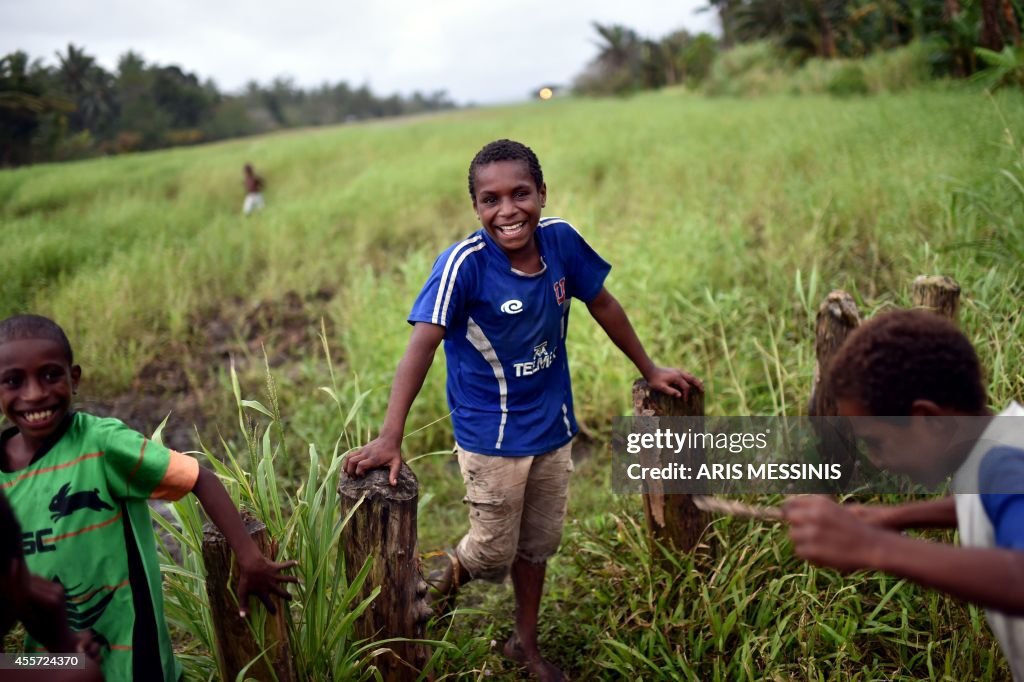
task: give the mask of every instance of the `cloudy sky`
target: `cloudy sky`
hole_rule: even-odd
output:
[[[693,31],[716,30],[714,13],[695,13],[705,0],[435,0],[368,0],[358,3],[342,0],[279,0],[275,2],[228,0],[91,0],[0,0],[0,55],[19,48],[50,63],[69,41],[86,48],[105,68],[114,69],[119,55],[133,48],[150,61],[176,64],[216,81],[222,89],[237,90],[252,78],[265,82],[278,75],[291,75],[301,86],[344,80],[354,84],[368,82],[377,93],[446,90],[458,101],[486,103],[519,99],[546,82],[566,83],[595,55],[593,21],[623,23],[648,36],[660,36],[681,26]]]

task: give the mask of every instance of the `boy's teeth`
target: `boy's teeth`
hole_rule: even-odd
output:
[[[525,224],[525,221],[512,225],[504,226],[500,226],[499,229],[505,234],[518,232]]]
[[[25,413],[25,417],[27,421],[32,422],[36,422],[44,420],[49,418],[53,414],[53,410],[43,410],[45,411],[40,411]]]

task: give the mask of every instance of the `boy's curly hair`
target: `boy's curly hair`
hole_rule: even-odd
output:
[[[468,175],[468,187],[471,198],[475,200],[475,188],[474,177],[475,169],[491,163],[502,161],[521,161],[526,163],[533,180],[539,190],[544,184],[543,172],[536,154],[527,146],[519,142],[507,139],[499,139],[485,145],[475,156],[470,165]]]
[[[68,365],[73,364],[73,354],[71,345],[64,331],[57,323],[50,319],[42,316],[30,314],[19,314],[7,318],[0,322],[0,345],[13,341],[29,339],[45,339],[55,342],[62,347],[67,357]]]
[[[908,416],[914,400],[929,400],[940,406],[970,414],[981,414],[987,405],[979,359],[971,343],[953,322],[931,311],[918,309],[894,311],[877,315],[853,332],[835,355],[826,371],[827,386],[837,399],[859,400],[874,416]]]

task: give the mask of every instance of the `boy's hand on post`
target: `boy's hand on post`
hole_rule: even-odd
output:
[[[818,565],[834,568],[842,572],[850,572],[872,567],[875,562],[875,554],[879,551],[885,531],[862,520],[855,514],[823,495],[805,495],[789,499],[783,506],[784,517],[789,524],[789,534],[796,556]]]
[[[687,399],[692,388],[702,393],[704,389],[702,382],[697,377],[681,369],[661,367],[655,366],[645,374],[644,378],[650,388],[671,396]]]
[[[400,443],[380,435],[379,437],[371,441],[362,448],[346,457],[343,464],[344,471],[351,477],[361,477],[368,471],[379,468],[389,468],[389,483],[393,486],[397,485],[397,480],[402,463]]]
[[[238,597],[240,610],[239,615],[244,618],[249,615],[249,600],[251,596],[256,596],[262,601],[271,614],[276,614],[276,608],[271,597],[275,595],[286,601],[293,598],[279,583],[298,583],[298,578],[294,576],[282,575],[281,571],[294,567],[299,563],[295,560],[275,563],[257,551],[254,555],[238,558],[239,569]]]

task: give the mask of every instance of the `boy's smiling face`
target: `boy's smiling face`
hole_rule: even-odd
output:
[[[537,187],[526,163],[518,160],[492,162],[474,169],[474,207],[482,225],[497,244],[510,254],[517,253],[533,244],[533,236],[541,217],[541,212],[546,200],[546,186]]]
[[[16,427],[25,440],[39,443],[56,430],[70,409],[72,395],[80,380],[81,370],[79,366],[70,364],[66,351],[58,342],[47,339],[19,339],[0,344],[0,410]]]

